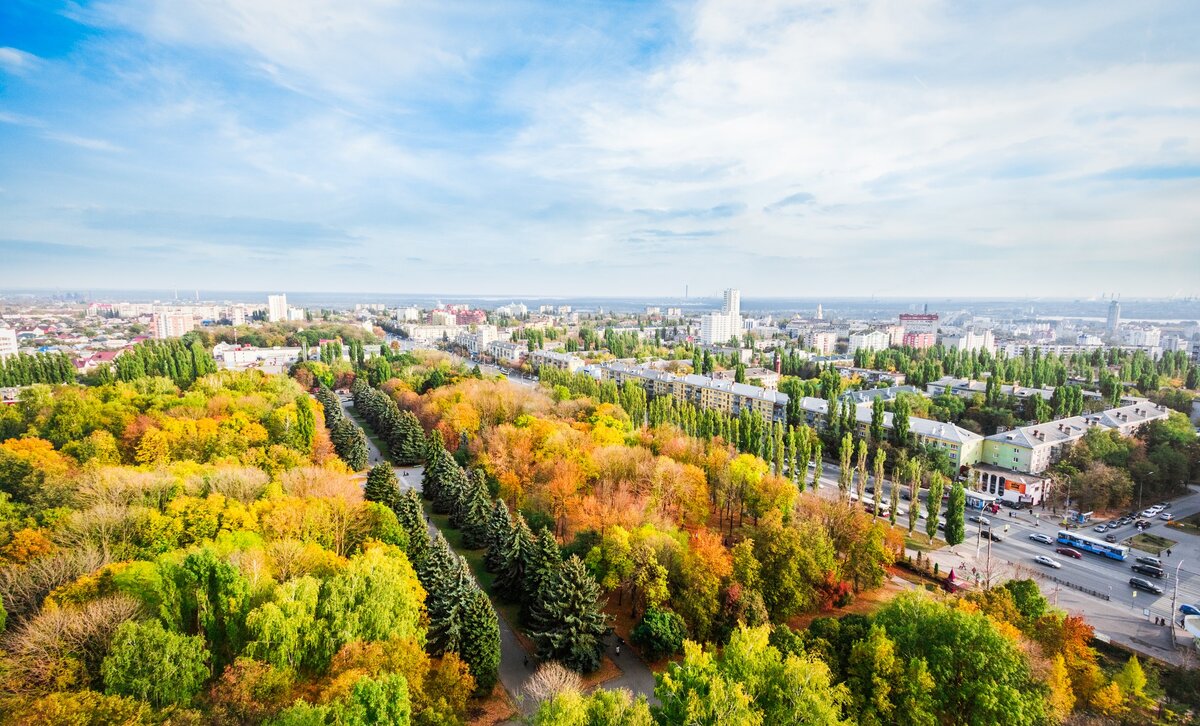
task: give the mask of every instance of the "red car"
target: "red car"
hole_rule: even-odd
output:
[[[1055,552],[1061,555],[1078,559],[1082,559],[1082,554],[1077,550],[1067,547],[1060,547],[1055,549]]]

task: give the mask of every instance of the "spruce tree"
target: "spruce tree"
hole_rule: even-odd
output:
[[[537,645],[539,657],[545,660],[557,660],[576,671],[589,672],[598,669],[604,646],[603,639],[609,627],[600,603],[600,588],[577,557],[572,556],[558,568],[531,612],[529,633]]]
[[[427,634],[427,648],[433,655],[441,655],[449,651],[461,652],[463,631],[463,609],[472,590],[476,587],[465,559],[449,550],[443,543],[433,549],[430,559],[437,563],[429,569],[433,575],[427,588],[426,606],[429,622]]]
[[[506,504],[502,499],[497,499],[493,507],[488,521],[486,547],[485,566],[487,571],[495,573],[503,569],[505,549],[514,529],[513,523]]]
[[[515,518],[514,527],[504,545],[503,563],[493,585],[495,593],[505,601],[516,603],[521,602],[526,584],[526,576],[534,545],[533,535],[523,517],[518,514]]]
[[[425,520],[421,502],[417,493],[411,489],[400,493],[395,500],[394,508],[398,521],[408,534],[408,544],[406,553],[414,569],[419,572],[428,557],[431,547],[431,543],[428,526]]]
[[[457,464],[443,446],[440,432],[436,428],[430,435],[426,443],[425,456],[426,464],[423,478],[422,495],[426,500],[435,501],[438,496],[438,488],[441,482],[448,474],[451,467],[456,467]]]
[[[530,557],[526,578],[525,599],[522,610],[522,619],[528,622],[533,609],[537,607],[541,598],[562,564],[561,552],[557,541],[549,529],[543,528],[535,541]]]
[[[491,511],[491,500],[482,469],[472,472],[463,505],[460,520],[464,546],[470,549],[477,549],[486,547],[488,543],[488,528]]]
[[[450,514],[450,525],[455,528],[461,528],[461,518],[462,504],[465,500],[469,482],[466,472],[450,457],[449,465],[440,470],[445,472],[445,476],[437,480],[436,493],[433,499],[433,512],[441,514]]]
[[[377,502],[390,508],[394,508],[398,495],[398,482],[391,465],[385,462],[372,467],[366,481],[364,496],[367,501]]]
[[[396,427],[389,441],[389,446],[394,460],[401,465],[414,465],[420,463],[425,457],[425,437],[420,422],[412,412],[402,411],[399,416]]]
[[[473,586],[468,594],[462,610],[461,643],[459,654],[468,667],[475,680],[477,694],[485,694],[491,691],[497,680],[501,654],[499,627],[497,615],[489,598],[476,583],[472,582]]]

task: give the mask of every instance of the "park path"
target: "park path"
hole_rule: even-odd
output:
[[[536,705],[531,699],[525,697],[525,683],[533,672],[535,660],[524,648],[515,632],[504,616],[497,611],[500,635],[501,655],[499,679],[512,700],[524,714],[530,714]],[[621,670],[621,675],[602,684],[607,689],[626,688],[636,695],[644,695],[653,703],[658,703],[653,694],[655,684],[654,675],[644,663],[627,648],[618,656],[615,651],[616,639],[610,636],[605,652]],[[412,489],[421,492],[423,477],[423,466],[404,467],[392,465],[402,490]],[[355,412],[351,398],[338,394],[343,413],[367,432],[372,432],[372,428]],[[372,436],[368,436],[368,462],[373,465],[387,460]],[[438,533],[438,528],[431,521],[428,526],[431,537]]]

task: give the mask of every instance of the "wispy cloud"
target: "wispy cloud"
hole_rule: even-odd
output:
[[[932,0],[859,2],[702,0],[695,3],[464,3],[296,0],[101,0],[56,14],[35,4],[29,33],[18,27],[0,51],[0,188],[0,237],[104,246],[124,261],[109,272],[135,284],[149,272],[200,285],[213,275],[251,288],[292,282],[358,288],[362,277],[450,290],[624,293],[740,285],[759,294],[868,290],[923,293],[929,264],[938,266],[947,294],[1044,292],[1047,279],[1063,294],[1118,289],[1130,294],[1195,288],[1200,261],[1200,145],[1194,121],[1200,116],[1200,9],[1185,0],[1038,3],[1031,0],[986,7]],[[40,282],[61,282],[65,270],[25,256],[18,273]],[[1015,275],[988,260],[1034,259],[1043,275]],[[1167,263],[1153,276],[1129,282],[1129,265],[1158,257]],[[136,244],[177,252],[137,261]],[[230,255],[256,263],[231,271]]]

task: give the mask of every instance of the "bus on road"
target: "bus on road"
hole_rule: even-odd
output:
[[[1065,530],[1060,530],[1057,535],[1057,542],[1077,549],[1094,553],[1113,559],[1124,561],[1128,554],[1128,547],[1122,545],[1109,543],[1102,540]]]

